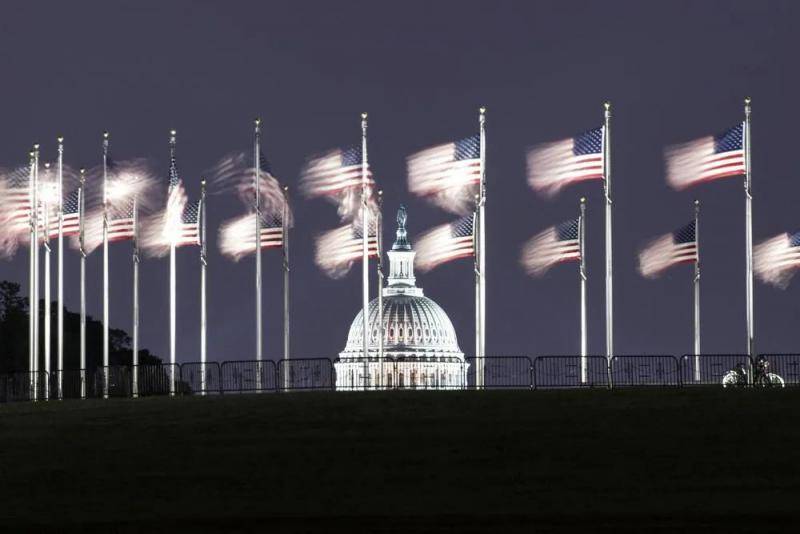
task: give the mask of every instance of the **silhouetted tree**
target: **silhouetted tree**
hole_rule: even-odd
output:
[[[20,295],[20,284],[8,281],[0,281],[0,372],[5,372],[28,369],[29,331],[28,317],[29,313],[28,299]],[[72,312],[64,307],[64,369],[78,369],[80,365],[80,314]],[[86,367],[91,371],[102,364],[102,323],[87,315],[86,336]],[[131,338],[125,330],[111,328],[109,332],[109,361],[110,365],[131,364],[132,360]],[[55,360],[57,356],[57,340],[55,334],[57,318],[57,308],[55,304],[51,308],[51,319],[53,331],[51,342],[52,368],[55,369]],[[139,349],[139,364],[158,364],[162,361],[146,349]],[[44,351],[43,342],[44,304],[42,300],[39,307],[40,313],[40,363],[43,358]]]

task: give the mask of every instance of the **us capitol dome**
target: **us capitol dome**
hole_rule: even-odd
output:
[[[335,364],[337,390],[380,388],[452,389],[462,388],[467,369],[463,353],[459,347],[454,327],[444,310],[435,302],[423,294],[423,289],[416,286],[414,271],[415,254],[407,237],[405,207],[398,209],[396,239],[388,254],[390,265],[387,286],[382,288],[382,313],[378,317],[378,297],[369,302],[368,360],[363,356],[363,310],[359,312],[351,324],[346,344]],[[383,335],[383,358],[380,357],[380,341],[381,323]]]

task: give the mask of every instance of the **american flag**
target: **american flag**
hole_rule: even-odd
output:
[[[571,138],[543,144],[533,148],[527,153],[527,171],[529,185],[536,191],[549,197],[555,196],[565,187],[578,182],[604,178],[604,163],[603,159],[604,139],[604,127],[599,127],[582,133]]]
[[[671,187],[681,190],[700,183],[723,178],[745,174],[746,170],[744,148],[744,125],[740,124],[716,136],[709,136],[693,141],[668,148],[665,155],[667,171],[667,181]]]
[[[2,219],[3,225],[11,229],[12,232],[24,232],[31,228],[31,204],[30,171],[30,167],[19,167],[10,173],[6,178],[6,187],[3,193],[2,204]]]
[[[698,248],[695,221],[692,222],[673,232],[654,239],[639,253],[639,270],[643,277],[656,278],[668,268],[678,264],[696,262],[698,258]]]
[[[313,158],[308,161],[301,174],[301,189],[307,197],[335,196],[349,189],[362,187],[362,150],[360,146],[343,149],[335,149]],[[372,175],[368,166],[368,184],[373,185]]]
[[[174,136],[171,140],[171,146],[168,195],[166,207],[164,214],[164,229],[163,227],[164,238],[172,245],[178,246],[182,239],[184,232],[184,225],[183,221],[186,210],[188,198],[183,183],[178,174],[175,153]]]
[[[62,229],[63,236],[74,236],[79,234],[80,230],[80,215],[81,189],[76,189],[65,197],[63,201],[62,212],[63,212]]]
[[[260,234],[261,235],[260,244],[261,248],[281,248],[283,245],[283,221],[281,216],[277,214],[270,214],[272,215],[262,214]],[[252,236],[250,241],[252,245]]]
[[[201,243],[200,238],[201,204],[199,200],[196,202],[185,205],[180,224],[177,233],[175,244],[176,247],[197,245],[198,247]]]
[[[254,236],[256,219],[255,213],[250,213],[225,222],[220,228],[219,237],[220,250],[223,254],[237,261],[243,257],[254,253],[256,249]],[[279,248],[283,247],[283,223],[279,215],[262,215],[261,226],[261,249]]]
[[[479,184],[481,176],[480,137],[476,135],[464,139],[425,149],[408,157],[407,161],[409,189],[411,193],[421,196],[435,195],[443,191],[454,189],[461,189]]]
[[[521,263],[528,274],[532,276],[540,276],[544,274],[554,265],[565,262],[581,261],[580,224],[580,219],[574,219],[549,228],[541,232],[529,240],[522,249]]]
[[[79,198],[80,190],[75,190],[64,198],[62,207],[63,213],[62,233],[64,237],[78,235],[80,228],[80,215],[79,210],[80,196]],[[48,207],[50,214],[47,230],[50,239],[58,237],[59,220],[58,211],[56,206]]]
[[[108,241],[113,242],[135,238],[134,204],[133,199],[120,206],[109,206],[107,211]]]
[[[348,272],[354,262],[362,259],[363,251],[363,237],[362,228],[358,223],[354,222],[324,233],[319,236],[316,241],[315,261],[320,269],[332,278],[340,278]],[[368,257],[378,257],[378,243],[375,223],[370,225],[370,233],[368,237]]]
[[[474,237],[474,215],[467,215],[451,223],[436,227],[421,235],[416,241],[416,264],[421,271],[426,272],[441,264],[461,258],[474,256],[475,252]]]
[[[755,274],[763,281],[781,288],[786,288],[795,271],[800,265],[800,232],[793,234],[784,233],[761,243],[754,248],[753,257]]]

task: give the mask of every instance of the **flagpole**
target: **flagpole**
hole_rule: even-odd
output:
[[[175,374],[176,352],[176,249],[175,245],[176,237],[174,234],[170,239],[170,276],[169,280],[170,290],[170,320],[169,324],[170,332],[170,396],[175,396]],[[172,166],[175,162],[176,140],[176,130],[172,129],[170,133],[169,146],[170,144],[170,160]]]
[[[207,311],[206,288],[207,255],[206,240],[206,181],[204,177],[201,181],[201,190],[200,211],[199,215],[200,219],[200,255],[201,277],[201,288],[200,349],[201,371],[201,394],[205,395],[207,390],[206,375],[207,349]]]
[[[103,137],[103,252],[103,369],[103,395],[104,399],[108,399],[109,363],[109,259],[108,226],[108,197],[107,184],[108,162],[109,136],[109,132],[104,132]]]
[[[753,277],[753,251],[752,228],[752,179],[751,156],[751,100],[748,96],[744,101],[745,105],[744,110],[745,114],[744,129],[745,184],[746,231],[746,266],[747,344],[748,355],[751,359],[755,355],[754,340]],[[752,372],[747,375],[752,379]]]
[[[611,376],[610,363],[614,355],[613,336],[613,294],[612,245],[612,211],[611,188],[611,147],[610,136],[611,106],[610,102],[604,102],[603,164],[605,207],[606,283],[606,350],[609,378],[609,386],[611,386]]]
[[[285,362],[284,383],[284,390],[287,391],[291,384],[289,371],[290,345],[290,289],[289,282],[290,268],[289,230],[288,226],[289,214],[289,199],[288,186],[284,186],[283,189],[284,200],[282,222],[283,275],[283,358]],[[260,247],[260,238],[258,242]]]
[[[58,302],[57,317],[57,396],[59,400],[63,399],[63,380],[64,346],[63,340],[64,330],[64,321],[63,306],[64,302],[63,257],[64,252],[63,243],[63,139],[61,136],[57,138],[58,144],[58,158],[57,167],[58,179],[58,239],[57,244],[58,248],[57,271],[57,298]]]
[[[478,213],[478,244],[476,252],[476,262],[477,266],[476,277],[476,294],[477,314],[476,337],[476,359],[477,363],[476,374],[476,385],[477,389],[483,389],[485,384],[485,297],[486,293],[485,266],[485,247],[486,243],[485,234],[486,171],[486,154],[485,107],[481,107],[479,111],[480,139],[480,176],[479,197],[477,209]]]
[[[581,303],[580,324],[581,371],[581,383],[587,383],[587,358],[588,354],[587,343],[587,278],[585,262],[585,228],[586,220],[585,216],[586,208],[586,200],[583,196],[580,201],[579,236],[580,261],[579,270]]]
[[[378,380],[376,386],[382,390],[385,382],[384,369],[383,306],[383,298],[384,276],[382,265],[382,239],[383,231],[382,224],[383,192],[381,189],[378,193],[378,206],[376,232],[377,249],[378,255],[376,264],[378,279],[377,297],[378,337],[378,351],[379,371]]]
[[[139,333],[139,260],[138,237],[138,207],[137,196],[133,197],[133,231],[132,248],[133,276],[133,319],[132,342],[132,397],[138,398]]]
[[[362,256],[362,305],[363,329],[364,385],[364,390],[368,390],[369,374],[369,319],[368,315],[369,301],[369,234],[368,191],[368,165],[367,142],[367,113],[361,113],[362,140]]]
[[[29,274],[30,278],[29,293],[29,362],[31,394],[31,399],[35,401],[37,397],[36,388],[36,378],[38,363],[38,214],[37,193],[38,185],[36,179],[36,166],[38,162],[38,143],[30,153],[29,197],[30,201],[30,257]]]
[[[85,230],[85,225],[84,221],[85,213],[85,169],[81,168],[80,173],[79,204],[79,237],[80,259],[80,350],[79,359],[81,385],[80,387],[81,395],[81,399],[86,399],[86,293],[85,289],[86,273]]]
[[[700,201],[695,199],[695,232],[696,256],[693,286],[694,284],[694,349],[695,363],[694,367],[695,371],[694,376],[696,382],[699,382],[701,378],[700,369],[700,278],[700,252],[699,229]]]
[[[255,173],[254,194],[254,199],[256,219],[255,234],[255,288],[256,294],[255,298],[256,302],[256,350],[257,370],[257,391],[260,391],[262,380],[261,374],[262,374],[261,362],[263,357],[262,350],[262,286],[261,239],[260,183],[260,118],[255,119],[254,144],[254,169]]]
[[[50,388],[51,360],[51,261],[50,230],[50,205],[46,196],[45,196],[42,203],[44,223],[43,242],[45,255],[44,262],[44,335],[43,339],[44,347],[44,363],[45,379],[43,395],[45,400],[49,399]],[[48,180],[47,187],[50,188],[50,164],[45,162],[45,170]]]

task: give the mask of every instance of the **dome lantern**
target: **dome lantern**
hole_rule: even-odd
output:
[[[407,238],[406,222],[407,218],[406,208],[402,204],[397,213],[397,222],[396,239],[391,250],[387,252],[390,264],[388,279],[388,286],[382,289],[384,296],[399,295],[406,295],[423,296],[423,290],[417,287],[414,273],[414,262],[415,254]]]

